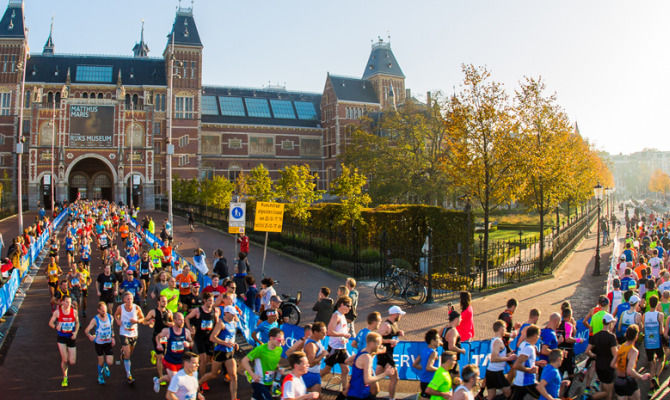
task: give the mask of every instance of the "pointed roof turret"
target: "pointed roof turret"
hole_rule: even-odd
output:
[[[173,35],[174,37],[174,45],[187,45],[201,47],[203,46],[199,36],[193,15],[193,0],[190,8],[183,7],[179,6],[177,10],[174,23],[171,31],[167,36],[168,39],[167,46],[171,46]]]
[[[10,0],[6,10],[0,22],[0,38],[17,39],[26,39],[25,30],[23,6],[23,0]]]
[[[47,40],[44,46],[42,54],[45,55],[52,55],[54,54],[55,46],[52,36],[53,36],[53,32],[54,18],[52,17],[51,21],[50,32]]]
[[[134,57],[147,57],[148,55],[149,49],[148,45],[144,42],[144,20],[142,20],[141,25],[141,33],[140,42],[135,44],[134,48],[133,46],[133,51]]]
[[[405,76],[395,58],[390,45],[390,41],[384,41],[382,37],[378,37],[378,41],[373,43],[370,56],[363,74],[363,79],[368,79],[373,76],[378,74],[394,76],[405,78]]]

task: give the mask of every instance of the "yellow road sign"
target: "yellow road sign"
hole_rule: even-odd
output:
[[[264,202],[257,202],[256,206],[254,228],[255,231],[275,232],[282,232],[284,206],[286,205],[282,203]]]

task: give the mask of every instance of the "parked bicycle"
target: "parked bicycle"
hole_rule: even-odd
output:
[[[279,308],[280,308],[282,315],[283,321],[290,324],[295,325],[299,325],[301,318],[301,312],[298,306],[301,300],[302,292],[298,291],[295,297],[292,297],[286,294],[281,294],[282,302]]]
[[[384,278],[375,285],[374,293],[377,298],[382,301],[388,300],[394,297],[399,297],[404,298],[410,304],[414,305],[423,303],[427,297],[427,291],[424,279],[419,274],[405,270],[393,265]]]

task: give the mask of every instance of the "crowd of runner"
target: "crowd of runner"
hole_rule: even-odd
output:
[[[49,259],[46,271],[53,313],[48,325],[56,330],[64,387],[68,386],[68,368],[76,362],[77,335],[80,331],[93,343],[97,356],[97,382],[103,384],[110,375],[115,351],[120,355],[128,383],[133,384],[132,355],[138,340],[151,340],[153,349],[149,355],[156,366],[153,391],[160,392],[162,385],[167,385],[167,398],[200,398],[210,389],[207,382],[224,373],[231,399],[237,399],[238,373],[251,383],[254,399],[317,399],[322,391],[322,380],[337,364],[343,399],[374,399],[379,391],[379,382],[386,379],[390,398],[394,399],[398,378],[393,351],[404,334],[399,325],[405,312],[397,305],[389,308],[385,319],[377,311],[368,315],[366,328],[354,331],[356,282],[352,278],[339,288],[336,300],[330,299],[328,287],[320,290],[315,323],[304,326],[306,335],[285,352],[289,368],[279,368],[284,340],[281,301],[273,290],[274,280],[263,278],[258,289],[243,250],[230,276],[222,252],[217,250],[210,284],[202,290],[188,262],[174,260],[171,226],[165,221],[161,235],[164,245],[146,246],[144,232],[153,231],[153,221],[148,220],[137,230],[130,225],[137,212],[111,203],[78,201],[70,206],[63,240],[54,237],[48,244]],[[513,298],[491,328],[491,357],[481,382],[479,367],[470,363],[460,370],[459,359],[466,353],[461,343],[474,337],[474,328],[470,294],[464,291],[461,296],[460,312],[450,308],[445,328],[425,332],[426,348],[414,355],[412,367],[418,372],[422,398],[470,400],[476,397],[523,399],[526,395],[549,400],[565,397],[577,371],[574,348],[582,340],[576,338],[577,324],[568,301],[545,318],[534,308],[524,323],[512,321],[518,302]],[[670,273],[667,269],[670,221],[654,214],[628,219],[626,239],[610,294],[603,295],[582,322],[589,330],[586,368],[581,373],[587,384],[586,396],[594,399],[639,398],[638,380],[649,380],[652,393],[660,387],[658,379],[669,355]],[[235,305],[238,296],[261,317],[251,336],[258,345],[241,358],[236,338],[241,310]],[[94,314],[85,324],[88,289],[96,291],[99,298]],[[649,373],[637,373],[638,347],[646,354]],[[98,275],[89,270],[93,256],[102,259],[103,270]],[[153,329],[151,337],[139,338],[138,327],[141,323]],[[194,265],[204,261],[204,252],[198,248],[194,254]],[[241,249],[248,251],[248,238],[244,237]],[[65,246],[65,260],[61,259],[60,246]],[[355,350],[351,355],[347,350],[348,341]]]

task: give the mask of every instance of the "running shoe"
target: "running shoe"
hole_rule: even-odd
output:
[[[62,381],[61,386],[64,387],[68,387],[68,378],[69,377],[65,376]]]
[[[129,384],[134,384],[135,380],[132,375],[133,374],[131,374],[127,376],[127,380]]]
[[[204,382],[201,386],[202,391],[205,392],[209,391],[210,389],[210,387],[209,387],[207,382]]]
[[[151,350],[151,363],[152,365],[156,365],[157,361],[156,352],[153,350]]]
[[[247,371],[245,369],[244,374],[245,375],[248,382],[251,383],[252,383],[253,379],[252,375]]]
[[[227,373],[225,373],[224,377],[224,381],[226,382],[230,382],[231,380],[230,375]]]
[[[166,386],[167,384],[167,382],[165,381],[161,381],[160,384],[162,386]]]
[[[103,375],[101,374],[99,374],[98,377],[98,382],[100,385],[104,385],[105,384],[105,380]]]
[[[155,393],[159,393],[160,389],[160,379],[157,377],[153,377],[153,389]]]
[[[104,376],[109,377],[110,375],[110,370],[108,365],[105,365],[103,369],[103,372]]]

